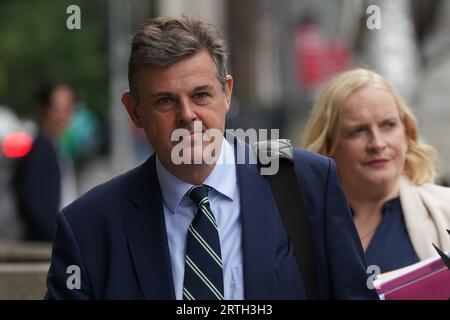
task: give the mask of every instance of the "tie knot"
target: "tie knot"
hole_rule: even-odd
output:
[[[208,192],[211,188],[205,185],[201,185],[199,186],[194,186],[188,191],[187,195],[198,207],[202,201],[204,202],[205,198],[207,202],[208,198]]]

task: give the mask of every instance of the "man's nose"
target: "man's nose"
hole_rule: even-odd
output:
[[[177,122],[179,125],[183,125],[190,124],[194,121],[197,120],[197,116],[195,112],[193,104],[187,99],[180,99],[178,103],[177,110],[178,108],[177,117]]]

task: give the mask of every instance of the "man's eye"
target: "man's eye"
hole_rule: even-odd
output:
[[[162,97],[164,98],[160,98],[156,101],[157,105],[163,106],[171,104],[173,101],[173,99],[169,97]]]
[[[197,101],[203,101],[209,98],[210,97],[209,93],[205,92],[197,92],[199,93],[195,93],[194,98]]]

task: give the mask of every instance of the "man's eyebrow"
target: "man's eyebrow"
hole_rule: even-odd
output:
[[[174,95],[170,92],[166,91],[161,91],[163,92],[158,92],[151,94],[150,93],[150,97],[154,98],[161,97],[165,97]]]
[[[173,93],[168,91],[160,91],[162,92],[158,92],[150,94],[150,97],[153,98],[162,97],[173,96]],[[213,88],[213,86],[209,85],[203,85],[201,86],[195,87],[192,92],[197,92],[205,90],[212,90]]]
[[[196,92],[206,90],[212,90],[213,88],[212,86],[208,85],[202,85],[204,86],[199,86],[194,88],[193,91],[194,92]]]

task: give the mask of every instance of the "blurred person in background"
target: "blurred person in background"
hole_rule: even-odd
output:
[[[15,181],[17,204],[25,222],[27,240],[40,241],[51,241],[54,233],[56,215],[59,209],[73,201],[77,195],[75,176],[71,159],[61,152],[60,143],[60,138],[69,124],[74,110],[75,92],[71,86],[61,81],[44,85],[37,92],[36,96],[38,131],[29,154],[17,164]]]
[[[450,226],[450,189],[433,184],[436,173],[433,162],[437,154],[433,147],[422,142],[419,137],[417,121],[403,99],[389,83],[377,73],[362,68],[342,73],[328,83],[322,91],[313,109],[308,122],[304,138],[305,149],[333,158],[336,162],[340,178],[350,206],[359,235],[365,251],[368,265],[377,265],[385,272],[412,264],[436,254],[433,243],[444,250],[450,250],[450,239],[446,231]]]

